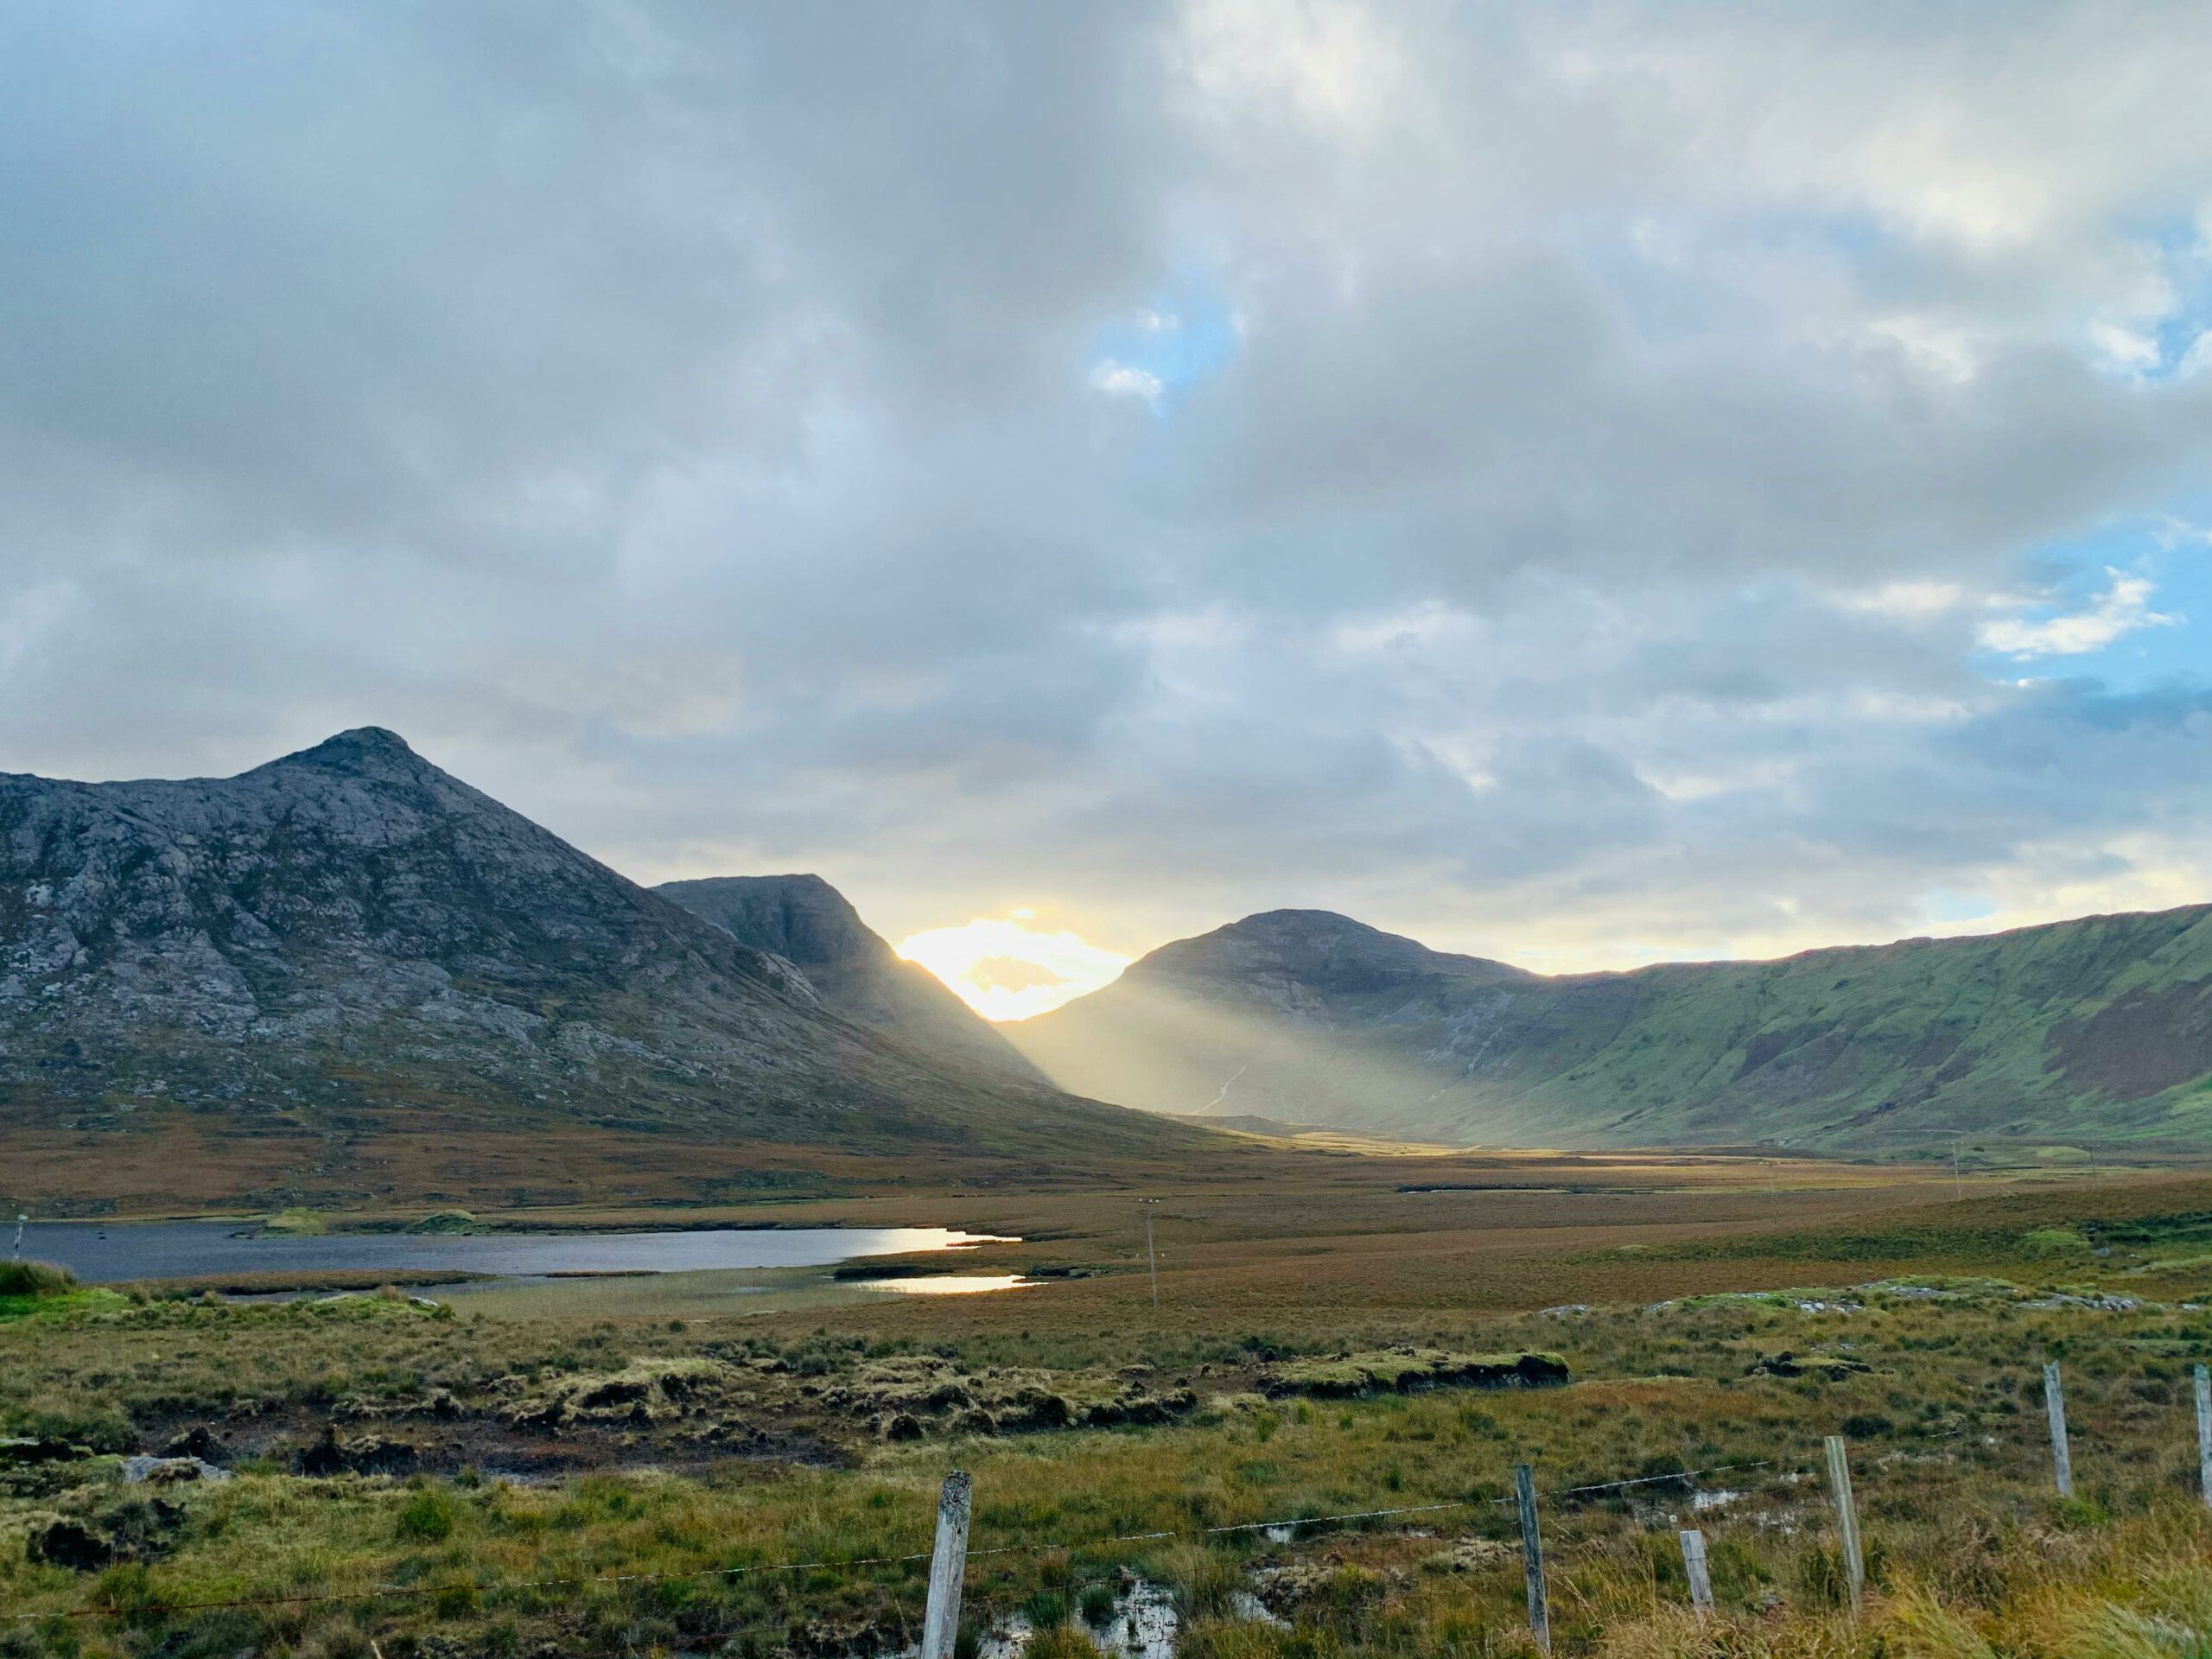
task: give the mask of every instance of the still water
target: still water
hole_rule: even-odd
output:
[[[626,1233],[450,1236],[350,1235],[244,1237],[240,1223],[194,1221],[136,1224],[33,1224],[23,1233],[22,1256],[60,1263],[89,1283],[256,1273],[327,1271],[460,1271],[510,1277],[576,1274],[692,1271],[825,1265],[862,1257],[945,1250],[992,1240],[989,1236],[939,1228],[722,1230]]]
[[[968,1294],[1028,1287],[1034,1282],[1018,1274],[931,1274],[859,1281],[855,1288],[914,1295]]]

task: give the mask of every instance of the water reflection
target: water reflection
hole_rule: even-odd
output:
[[[234,1222],[169,1222],[123,1224],[35,1224],[27,1229],[22,1249],[26,1258],[58,1262],[89,1283],[242,1274],[338,1271],[462,1271],[504,1277],[646,1273],[823,1266],[861,1257],[939,1251],[1001,1240],[945,1228],[708,1229],[626,1233],[432,1235],[340,1234],[300,1236],[252,1236]]]
[[[1037,1282],[1014,1273],[1000,1274],[931,1275],[859,1281],[853,1287],[867,1290],[920,1295],[963,1294],[1031,1287]]]

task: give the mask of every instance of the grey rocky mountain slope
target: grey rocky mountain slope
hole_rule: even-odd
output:
[[[512,1128],[539,1120],[827,1145],[1044,1150],[1071,1144],[1159,1145],[1138,1119],[988,1070],[921,1052],[837,1014],[795,966],[641,887],[419,757],[392,733],[364,728],[231,779],[85,784],[0,773],[0,1128],[35,1122],[110,1125],[163,1103],[218,1114],[225,1122],[358,1126],[373,1113],[402,1111],[411,1122]]]
[[[701,878],[662,884],[652,890],[728,931],[741,943],[776,955],[797,965],[829,1007],[863,1026],[891,1033],[924,1052],[944,1054],[1039,1084],[1042,1074],[931,973],[899,957],[889,944],[868,927],[843,894],[817,874]]]
[[[1882,1151],[1947,1143],[1955,1133],[1995,1139],[2200,1141],[2212,1103],[2212,906],[2084,919],[1993,935],[1817,950],[1778,961],[1665,964],[1634,972],[1543,977],[1491,961],[1447,955],[1325,912],[1272,912],[1154,950],[1109,986],[1005,1033],[1064,1088],[1154,1109],[1224,1116],[1243,1113],[1391,1135],[1465,1143],[1647,1146],[1749,1143]]]

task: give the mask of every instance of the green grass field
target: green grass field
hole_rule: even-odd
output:
[[[1173,1611],[1184,1655],[1498,1655],[1529,1652],[1510,1493],[1514,1465],[1532,1464],[1543,1499],[1557,1651],[1627,1655],[2145,1655],[2199,1651],[2212,1637],[2212,1518],[2198,1491],[2190,1369],[2212,1350],[2212,1181],[2163,1177],[1951,1194],[1916,1173],[1805,1164],[1771,1194],[1763,1168],[1613,1168],[1577,1193],[1522,1167],[1529,1191],[1400,1193],[1381,1162],[1323,1160],[1304,1190],[1192,1186],[1166,1196],[1158,1319],[1122,1196],[943,1194],[907,1218],[1022,1224],[986,1262],[1071,1274],[989,1297],[917,1298],[857,1291],[827,1270],[613,1280],[270,1304],[44,1283],[0,1300],[0,1430],[28,1440],[0,1454],[0,1653],[142,1656],[894,1653],[914,1639],[938,1482],[957,1465],[976,1483],[968,1605],[976,1635],[1029,1629],[1041,1656],[1109,1643],[1154,1594]],[[1828,1433],[1848,1437],[1867,1541],[1868,1611],[1849,1617],[1820,1460]],[[2064,1367],[2078,1492],[2055,1494],[2039,1384],[2046,1358]],[[125,1481],[121,1454],[193,1446],[231,1477],[156,1485]],[[1693,1523],[1709,1539],[1719,1614],[1702,1629],[1689,1611],[1675,1531]],[[1570,1381],[1503,1389],[1480,1356],[1557,1355]],[[105,1560],[65,1561],[80,1537]]]

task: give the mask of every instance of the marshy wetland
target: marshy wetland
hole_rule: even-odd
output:
[[[1546,1160],[1286,1159],[1274,1180],[1160,1185],[1157,1315],[1134,1191],[961,1192],[700,1212],[696,1225],[952,1226],[1001,1241],[845,1269],[1025,1278],[1011,1294],[915,1297],[860,1288],[829,1265],[423,1287],[269,1303],[161,1285],[45,1283],[0,1298],[0,1652],[26,1655],[899,1654],[914,1643],[937,1484],[955,1465],[974,1474],[977,1503],[966,1603],[977,1648],[1302,1656],[1527,1653],[1510,1470],[1532,1463],[1543,1494],[1557,1651],[1611,1654],[2123,1655],[2179,1652],[2212,1624],[2212,1524],[2199,1494],[2189,1370],[2212,1349],[2212,1179],[2140,1172],[2094,1179],[1986,1173],[1956,1197],[1948,1172],[1719,1160]],[[1818,1460],[1828,1433],[1850,1440],[1872,1582],[1865,1618],[1849,1617]],[[2039,1370],[2051,1358],[2067,1373],[2077,1494],[2054,1493]],[[1719,1612],[1700,1628],[1682,1584],[1677,1524],[1707,1532]],[[561,1225],[637,1229],[671,1216],[565,1213]]]

